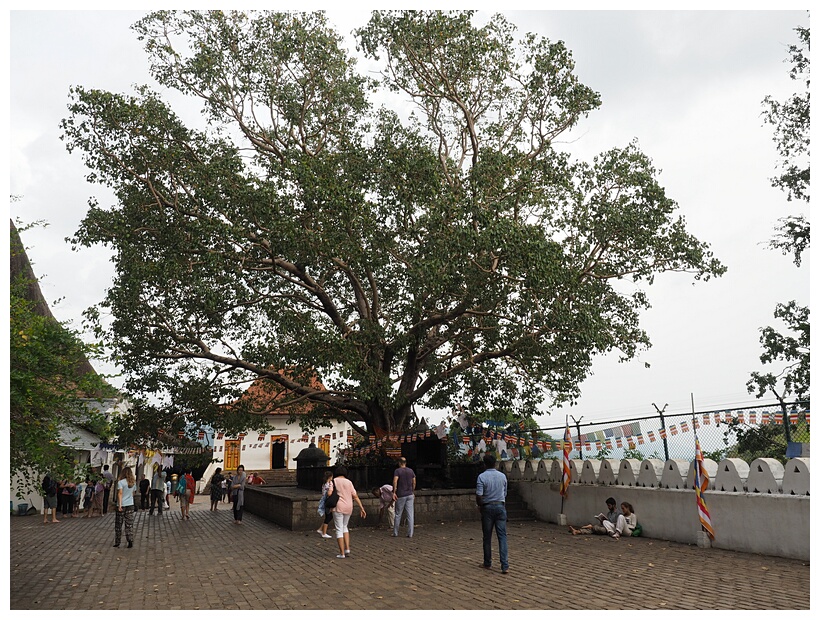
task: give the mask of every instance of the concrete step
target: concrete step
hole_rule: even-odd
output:
[[[508,494],[506,500],[506,509],[508,521],[523,521],[536,520],[536,514],[528,508],[526,504],[515,489],[508,487]]]
[[[261,476],[265,481],[265,486],[296,486],[296,470],[291,470],[284,468],[279,469],[269,470],[253,470],[253,472]]]

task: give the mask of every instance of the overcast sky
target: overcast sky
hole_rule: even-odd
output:
[[[789,259],[764,247],[778,218],[805,210],[803,203],[788,203],[784,193],[770,186],[777,159],[770,127],[763,125],[761,100],[769,94],[782,101],[799,86],[788,78],[787,45],[796,41],[794,27],[809,25],[806,11],[768,11],[746,12],[518,11],[505,13],[522,35],[529,30],[566,43],[574,56],[579,78],[602,95],[603,106],[569,136],[566,147],[583,159],[635,139],[661,171],[660,180],[687,220],[689,231],[710,245],[729,273],[704,284],[684,274],[665,274],[647,289],[653,308],[641,317],[654,346],[627,365],[608,358],[598,359],[577,406],[554,410],[553,416],[538,419],[543,427],[562,425],[566,414],[590,420],[611,420],[654,413],[652,402],[672,413],[689,412],[691,393],[697,410],[755,404],[745,387],[750,371],[760,370],[759,328],[773,323],[775,304],[793,299],[809,304],[809,260],[798,270]],[[26,232],[22,238],[55,317],[80,327],[82,310],[101,301],[113,275],[108,253],[100,247],[73,252],[65,239],[76,231],[92,195],[107,205],[114,199],[103,188],[87,185],[80,154],[69,155],[59,137],[59,121],[66,116],[69,86],[76,85],[130,93],[134,84],[150,83],[146,57],[129,26],[142,15],[134,12],[84,12],[14,11],[10,14],[10,94],[9,167],[10,193],[21,198],[10,205],[10,216],[28,222],[45,219],[50,226]],[[367,12],[328,13],[343,34],[366,21]]]

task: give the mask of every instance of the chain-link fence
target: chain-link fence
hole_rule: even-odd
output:
[[[573,442],[572,458],[591,459],[656,458],[661,460],[676,459],[690,460],[694,458],[696,433],[705,457],[719,461],[725,458],[740,458],[748,462],[758,458],[774,458],[782,462],[794,457],[809,456],[810,435],[809,431],[810,415],[808,402],[797,401],[788,403],[706,411],[684,414],[666,414],[606,422],[570,423],[570,432]],[[560,446],[554,441],[545,443],[544,458],[561,457]],[[539,429],[539,433],[544,433],[559,441],[563,438],[565,427]]]

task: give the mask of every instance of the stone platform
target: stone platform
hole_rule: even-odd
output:
[[[317,512],[321,493],[292,486],[274,486],[263,485],[245,487],[245,510],[250,513],[293,531],[308,531],[316,529],[319,517]],[[477,514],[474,489],[455,489],[453,490],[417,490],[415,494],[414,511],[416,524],[454,521],[475,519]],[[366,526],[375,526],[378,520],[379,500],[366,490],[356,489],[367,513],[367,518],[363,521],[356,515],[357,523]]]

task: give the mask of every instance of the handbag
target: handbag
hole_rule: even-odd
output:
[[[333,490],[330,495],[329,494],[325,500],[324,506],[326,510],[328,509],[335,508],[339,500],[339,496],[336,489],[335,484],[333,484]]]

